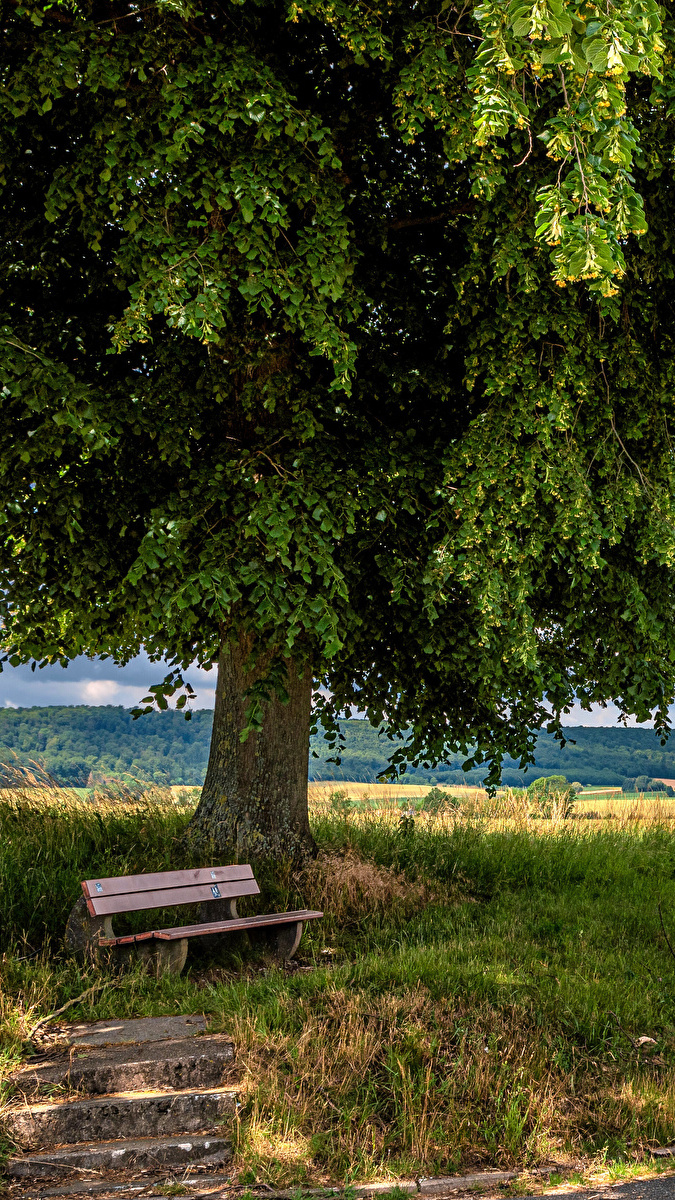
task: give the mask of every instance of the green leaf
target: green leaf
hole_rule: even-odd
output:
[[[608,62],[608,48],[605,42],[600,38],[595,38],[584,43],[583,47],[586,60],[590,65],[594,71],[601,74],[607,72]]]
[[[254,205],[249,197],[242,196],[239,200],[240,208],[244,221],[248,223],[252,223],[254,216]]]

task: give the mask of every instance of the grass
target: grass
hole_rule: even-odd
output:
[[[312,817],[320,857],[300,876],[284,865],[262,875],[261,907],[323,907],[326,917],[307,928],[295,972],[278,968],[253,947],[233,940],[216,960],[192,945],[185,975],[158,981],[143,972],[78,967],[62,950],[64,924],[83,877],[189,865],[180,842],[191,808],[167,792],[82,797],[26,787],[0,797],[0,976],[0,1066],[5,1076],[24,1051],[31,1024],[99,980],[101,989],[67,1014],[72,1020],[201,1011],[235,1039],[241,1103],[236,1129],[236,1166],[242,1181],[292,1186],[452,1173],[487,1166],[531,1169],[550,1163],[619,1178],[645,1166],[650,1146],[672,1142],[675,1117],[675,967],[660,930],[658,904],[675,939],[675,827],[665,809],[634,810],[603,821],[535,820],[507,793],[497,804],[474,792],[456,814],[402,818],[395,795],[377,806],[347,807],[342,798],[314,797]]]

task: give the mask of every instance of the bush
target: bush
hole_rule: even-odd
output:
[[[566,818],[572,815],[576,798],[574,786],[569,784],[565,776],[559,775],[537,778],[528,788],[528,798],[537,815],[544,819],[549,819],[556,815]]]
[[[350,810],[353,806],[346,789],[338,789],[331,792],[328,799],[328,803],[331,810],[335,812],[344,812]]]
[[[419,804],[420,811],[433,814],[437,814],[447,808],[458,808],[459,804],[457,798],[442,790],[437,787],[433,787],[421,800]]]
[[[565,776],[561,775],[553,775],[551,776],[543,776],[533,781],[528,788],[528,793],[533,797],[540,794],[544,794],[549,791],[553,790],[557,791],[568,790],[570,786]]]

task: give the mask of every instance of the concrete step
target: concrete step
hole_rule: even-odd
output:
[[[113,1172],[150,1170],[167,1166],[199,1163],[206,1166],[217,1166],[228,1161],[232,1154],[230,1141],[220,1135],[190,1136],[183,1135],[160,1138],[138,1138],[84,1144],[14,1157],[6,1165],[7,1174],[14,1178],[28,1178],[67,1179],[69,1175],[75,1175],[81,1181],[83,1172]]]
[[[173,1040],[137,1045],[108,1046],[96,1052],[72,1049],[70,1053],[57,1054],[34,1066],[29,1062],[13,1075],[11,1081],[17,1092],[26,1099],[52,1093],[57,1088],[94,1095],[164,1088],[179,1089],[215,1087],[222,1083],[224,1074],[234,1059],[234,1047],[226,1035],[208,1035],[203,1037]]]
[[[233,1089],[212,1088],[208,1089],[171,1092],[117,1093],[102,1098],[40,1103],[9,1107],[3,1114],[3,1123],[8,1136],[24,1149],[132,1137],[154,1137],[209,1130],[216,1123],[235,1110],[236,1094]]]
[[[169,1039],[181,1039],[196,1036],[205,1031],[207,1027],[207,1020],[202,1014],[122,1019],[111,1019],[90,1023],[68,1024],[63,1027],[62,1034],[68,1045],[81,1046],[101,1046],[113,1044],[154,1042]]]

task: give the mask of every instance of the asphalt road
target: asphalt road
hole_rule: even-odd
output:
[[[549,1193],[550,1200],[675,1200],[675,1175],[648,1180],[626,1182],[609,1186],[578,1189],[571,1191]],[[545,1200],[547,1198],[530,1196],[521,1198],[521,1200]]]

